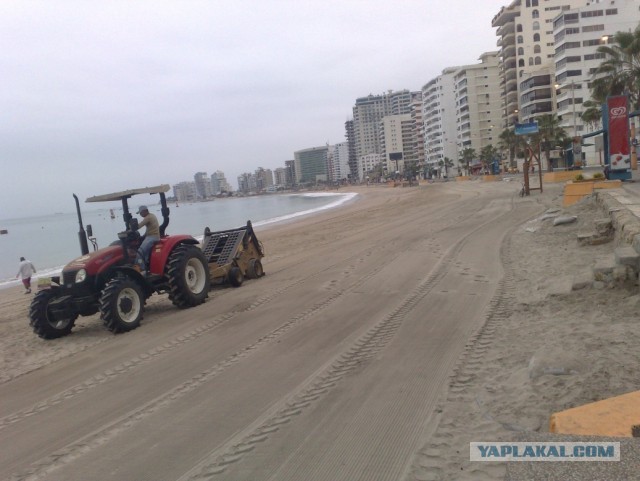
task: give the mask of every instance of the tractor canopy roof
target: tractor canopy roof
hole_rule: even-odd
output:
[[[132,189],[124,191],[108,194],[90,197],[86,199],[86,202],[97,202],[116,201],[129,198],[138,194],[157,194],[166,192],[170,190],[170,186],[166,183],[161,185],[152,187],[147,187]]]

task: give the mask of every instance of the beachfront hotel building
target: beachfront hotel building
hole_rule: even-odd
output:
[[[478,155],[484,147],[491,145],[496,146],[499,141],[499,136],[502,130],[501,126],[502,116],[502,99],[500,89],[499,51],[485,52],[479,57],[480,63],[466,66],[458,67],[454,74],[454,87],[456,126],[456,143],[459,151],[469,148],[473,148]]]
[[[329,177],[328,167],[329,147],[325,146],[305,149],[294,152],[295,184],[308,183],[326,182]]]
[[[553,29],[555,48],[555,68],[554,77],[555,105],[560,124],[570,136],[582,135],[589,130],[589,126],[585,126],[581,118],[584,102],[590,99],[589,86],[593,73],[604,59],[604,54],[597,52],[598,47],[608,43],[613,35],[619,31],[632,32],[640,22],[640,2],[636,0],[608,0],[582,7],[563,11],[553,22]],[[596,128],[592,125],[591,130]]]

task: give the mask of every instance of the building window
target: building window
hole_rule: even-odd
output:
[[[518,55],[522,56],[523,54],[524,56],[524,48],[522,47],[518,47]]]
[[[525,66],[525,62],[524,59],[519,59],[518,64],[519,67],[523,67]]]
[[[532,57],[529,57],[528,62],[530,67],[531,66],[534,64],[534,61]]]
[[[522,32],[523,30],[523,28],[521,24],[518,24],[516,28],[517,33],[518,32]]]
[[[539,45],[535,45],[534,48],[534,53],[541,53],[541,47]]]
[[[535,56],[535,65],[541,65],[541,57],[537,56],[536,58]]]
[[[538,30],[540,29],[540,25],[538,21],[534,21],[533,24],[533,30]]]
[[[539,18],[539,12],[537,9],[532,11],[532,18],[537,19],[535,18]]]
[[[539,42],[540,40],[540,35],[539,33],[535,33],[533,36],[533,41],[535,42]]]
[[[522,44],[524,42],[523,37],[524,36],[518,36],[517,38],[517,42],[518,44]]]

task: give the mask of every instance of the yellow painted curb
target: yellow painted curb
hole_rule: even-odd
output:
[[[620,188],[622,184],[622,180],[610,180],[606,181],[595,181],[594,184],[594,189],[605,189]]]
[[[631,437],[631,428],[635,425],[640,425],[640,390],[556,413],[550,417],[550,432],[561,434],[590,435],[601,436]]]
[[[455,177],[456,181],[467,181],[471,179],[471,177],[469,176],[457,176]]]
[[[484,182],[496,181],[501,180],[501,176],[497,175],[483,175],[482,178]]]

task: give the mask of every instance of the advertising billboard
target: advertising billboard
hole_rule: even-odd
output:
[[[609,138],[609,151],[610,167],[611,171],[622,170],[627,170],[631,167],[630,156],[629,128],[628,109],[628,100],[626,96],[613,96],[607,98],[607,114]]]

